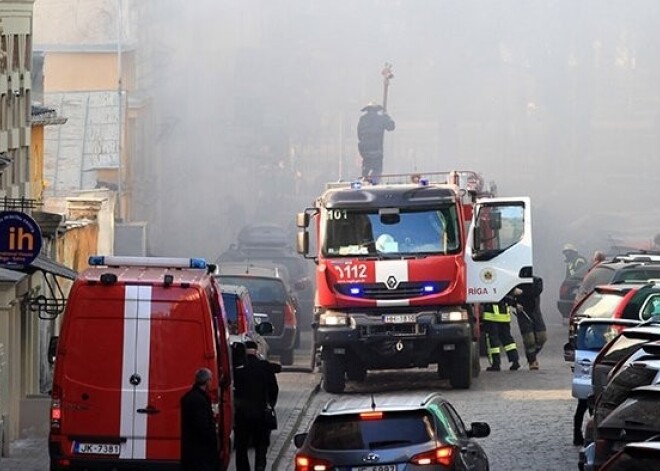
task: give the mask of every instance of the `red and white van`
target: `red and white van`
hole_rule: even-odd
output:
[[[50,470],[99,469],[179,469],[180,453],[180,399],[191,386],[197,369],[206,366],[214,372],[211,396],[217,419],[221,469],[227,469],[230,457],[230,437],[232,426],[231,359],[219,285],[210,272],[213,268],[200,259],[145,257],[90,257],[90,268],[80,274],[71,289],[56,350],[49,440]]]

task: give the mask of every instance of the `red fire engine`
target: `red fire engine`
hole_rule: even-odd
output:
[[[498,302],[518,284],[531,282],[532,272],[531,217],[529,198],[493,198],[494,185],[487,185],[480,174],[471,170],[407,175],[384,175],[379,185],[363,181],[328,184],[313,206],[298,215],[298,252],[316,262],[316,283],[314,330],[315,349],[322,371],[324,389],[329,392],[343,392],[347,380],[363,381],[368,370],[438,366],[438,375],[448,378],[452,387],[467,389],[479,370],[478,340],[479,332],[475,303]],[[310,221],[314,249],[310,254]]]

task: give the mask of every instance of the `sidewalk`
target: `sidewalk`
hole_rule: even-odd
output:
[[[289,468],[288,463],[281,462],[281,454],[285,453],[298,428],[298,424],[316,393],[320,382],[320,373],[310,373],[295,371],[284,371],[278,375],[280,393],[277,408],[279,426],[278,430],[274,431],[268,457],[268,462],[273,470],[284,470]],[[21,439],[13,442],[10,447],[10,456],[0,458],[0,471],[48,471],[49,465],[47,442],[47,437],[35,437]],[[235,470],[232,459],[229,469],[231,471]]]

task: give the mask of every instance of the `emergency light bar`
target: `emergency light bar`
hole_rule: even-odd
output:
[[[156,257],[142,257],[120,256],[90,256],[88,262],[90,266],[125,266],[148,267],[179,268],[207,269],[207,265],[205,260],[201,258]]]

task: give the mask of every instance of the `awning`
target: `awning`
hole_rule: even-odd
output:
[[[40,253],[35,260],[29,265],[11,266],[7,266],[8,269],[25,273],[32,274],[38,271],[42,271],[71,280],[75,279],[77,275],[76,271]]]

